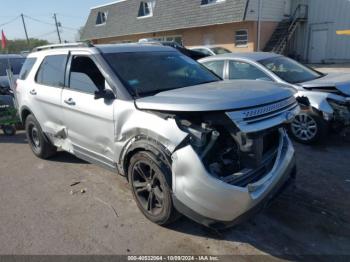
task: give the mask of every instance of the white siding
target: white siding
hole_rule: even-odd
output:
[[[287,18],[290,13],[290,10],[286,10],[290,8],[288,8],[291,4],[290,0],[261,0],[262,2],[262,8],[261,19],[264,21],[280,21],[286,18]],[[259,0],[249,0],[246,16],[246,20],[251,21],[257,21],[258,17],[258,12]]]
[[[308,21],[301,27],[297,31],[293,42],[291,45],[291,50],[294,54],[299,56],[304,60],[308,60],[310,52],[310,44],[313,30],[327,30],[328,36],[326,47],[326,57],[324,58],[325,62],[350,62],[350,36],[343,35],[343,36],[336,34],[336,30],[350,29],[350,0],[294,0],[294,8],[300,3],[305,3],[309,5],[309,14]]]

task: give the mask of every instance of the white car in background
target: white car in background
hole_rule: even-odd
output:
[[[216,46],[215,47],[211,46],[196,46],[198,47],[194,47],[188,48],[191,50],[200,52],[208,56],[212,56],[217,55],[231,53],[231,51],[225,48]]]

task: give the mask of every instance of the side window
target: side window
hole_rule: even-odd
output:
[[[105,89],[105,79],[94,62],[89,57],[85,56],[73,56],[71,65],[71,69],[69,79],[69,87],[72,89],[88,93],[94,94],[96,91]]]
[[[37,83],[49,86],[58,87],[63,87],[64,85],[64,81],[65,71],[67,56],[65,55],[53,55],[51,56],[47,56],[43,61],[37,73],[36,77],[36,81]]]
[[[259,79],[268,80],[272,80],[269,76],[259,69],[252,65],[248,63],[236,61],[230,61],[229,64],[229,79],[246,79],[255,80]]]
[[[216,74],[222,78],[223,78],[224,72],[224,61],[222,60],[219,60],[215,61],[211,61],[202,63],[208,68],[208,69],[212,71]]]
[[[33,67],[36,61],[36,58],[27,58],[24,63],[21,70],[19,75],[19,79],[24,80],[26,79]]]

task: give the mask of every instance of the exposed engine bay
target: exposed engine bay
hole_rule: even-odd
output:
[[[208,172],[219,179],[233,185],[244,186],[260,179],[271,169],[276,158],[279,144],[279,127],[277,127],[259,132],[247,134],[241,132],[227,116],[221,112],[215,112],[217,113],[195,114],[176,115],[176,117],[179,127],[190,134],[188,143],[189,142],[200,157]]]

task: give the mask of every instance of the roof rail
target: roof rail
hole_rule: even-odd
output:
[[[32,52],[36,52],[45,50],[54,49],[64,48],[81,47],[94,47],[92,46],[94,45],[89,42],[78,42],[76,43],[70,43],[60,44],[56,44],[41,46],[37,47],[32,50]]]

